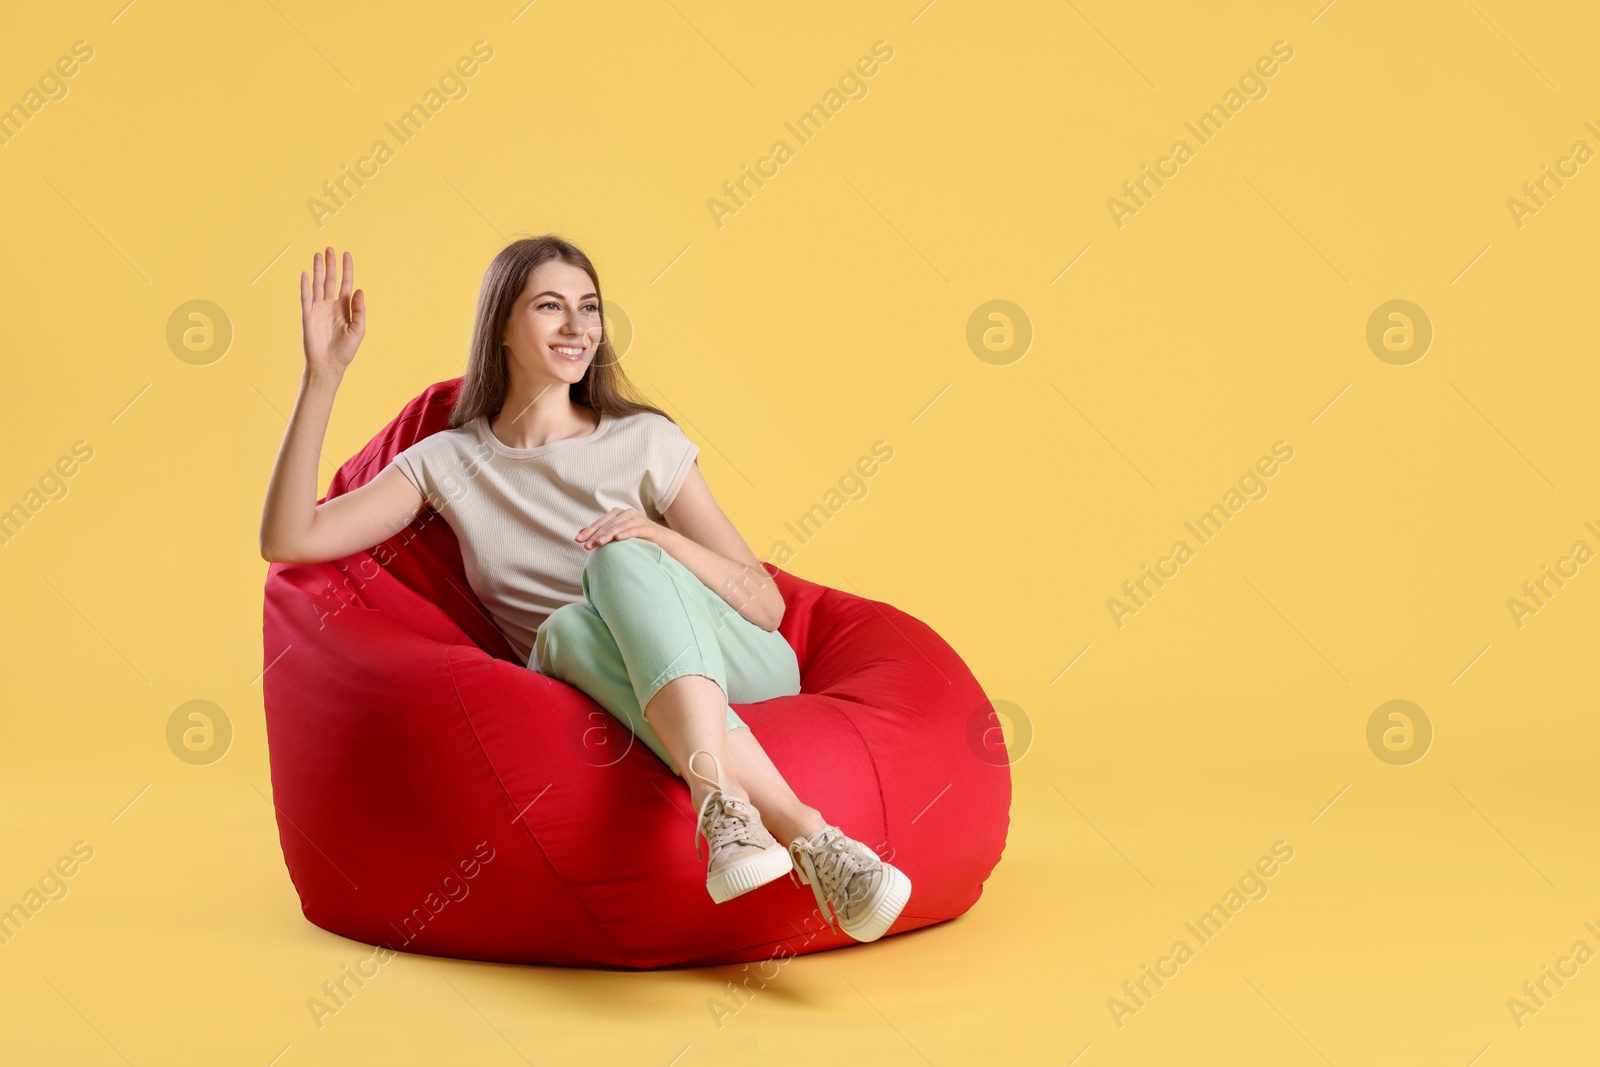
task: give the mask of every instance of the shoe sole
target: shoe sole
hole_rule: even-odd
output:
[[[719,872],[707,880],[707,889],[714,902],[721,903],[751,891],[786,875],[792,870],[792,858],[786,849],[774,844],[769,846],[760,853]]]
[[[911,881],[902,871],[887,863],[883,863],[882,890],[875,906],[863,919],[853,924],[839,923],[845,933],[860,942],[871,942],[883,936],[898,917],[909,899],[911,888]]]

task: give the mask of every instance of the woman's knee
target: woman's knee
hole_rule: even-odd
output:
[[[654,543],[642,538],[624,538],[607,542],[589,551],[584,567],[584,577],[602,579],[612,574],[628,572],[642,566],[654,565],[660,561],[660,550]]]
[[[584,603],[570,603],[560,607],[543,622],[536,632],[534,646],[534,662],[536,666],[558,668],[563,659],[575,654],[583,654],[594,645],[595,624],[602,622]]]

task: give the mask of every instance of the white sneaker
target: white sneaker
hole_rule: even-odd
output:
[[[791,858],[786,849],[766,830],[755,807],[749,801],[725,795],[723,776],[715,755],[708,750],[701,749],[690,755],[690,772],[713,787],[700,806],[694,840],[697,856],[701,856],[700,839],[705,836],[710,856],[706,888],[714,902],[721,903],[780,878],[792,869]],[[717,778],[708,778],[693,769],[694,759],[703,753],[712,760]]]
[[[881,860],[873,850],[846,835],[836,826],[826,825],[807,838],[797,836],[787,848],[793,861],[792,881],[812,886],[819,909],[833,926],[831,915],[838,918],[838,927],[854,939],[865,942],[878,939],[889,929],[909,899],[912,881],[896,867]]]

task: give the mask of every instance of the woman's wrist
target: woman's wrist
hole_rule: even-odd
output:
[[[323,368],[313,368],[308,366],[302,371],[302,389],[319,388],[323,389],[336,390],[342,381],[345,372],[341,369]]]
[[[684,538],[682,534],[661,523],[654,523],[648,539],[655,543],[670,555],[679,558],[675,550]]]

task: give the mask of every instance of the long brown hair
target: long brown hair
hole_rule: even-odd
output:
[[[480,290],[467,367],[450,418],[450,428],[457,429],[481,415],[491,419],[500,413],[507,396],[509,384],[507,353],[501,341],[515,301],[525,288],[530,274],[546,261],[559,260],[583,269],[590,276],[601,311],[602,335],[594,357],[580,381],[569,386],[571,402],[615,418],[646,410],[676,421],[642,397],[622,369],[612,345],[611,331],[604,317],[604,303],[597,273],[588,256],[572,243],[553,233],[514,241],[499,252],[486,270]]]

